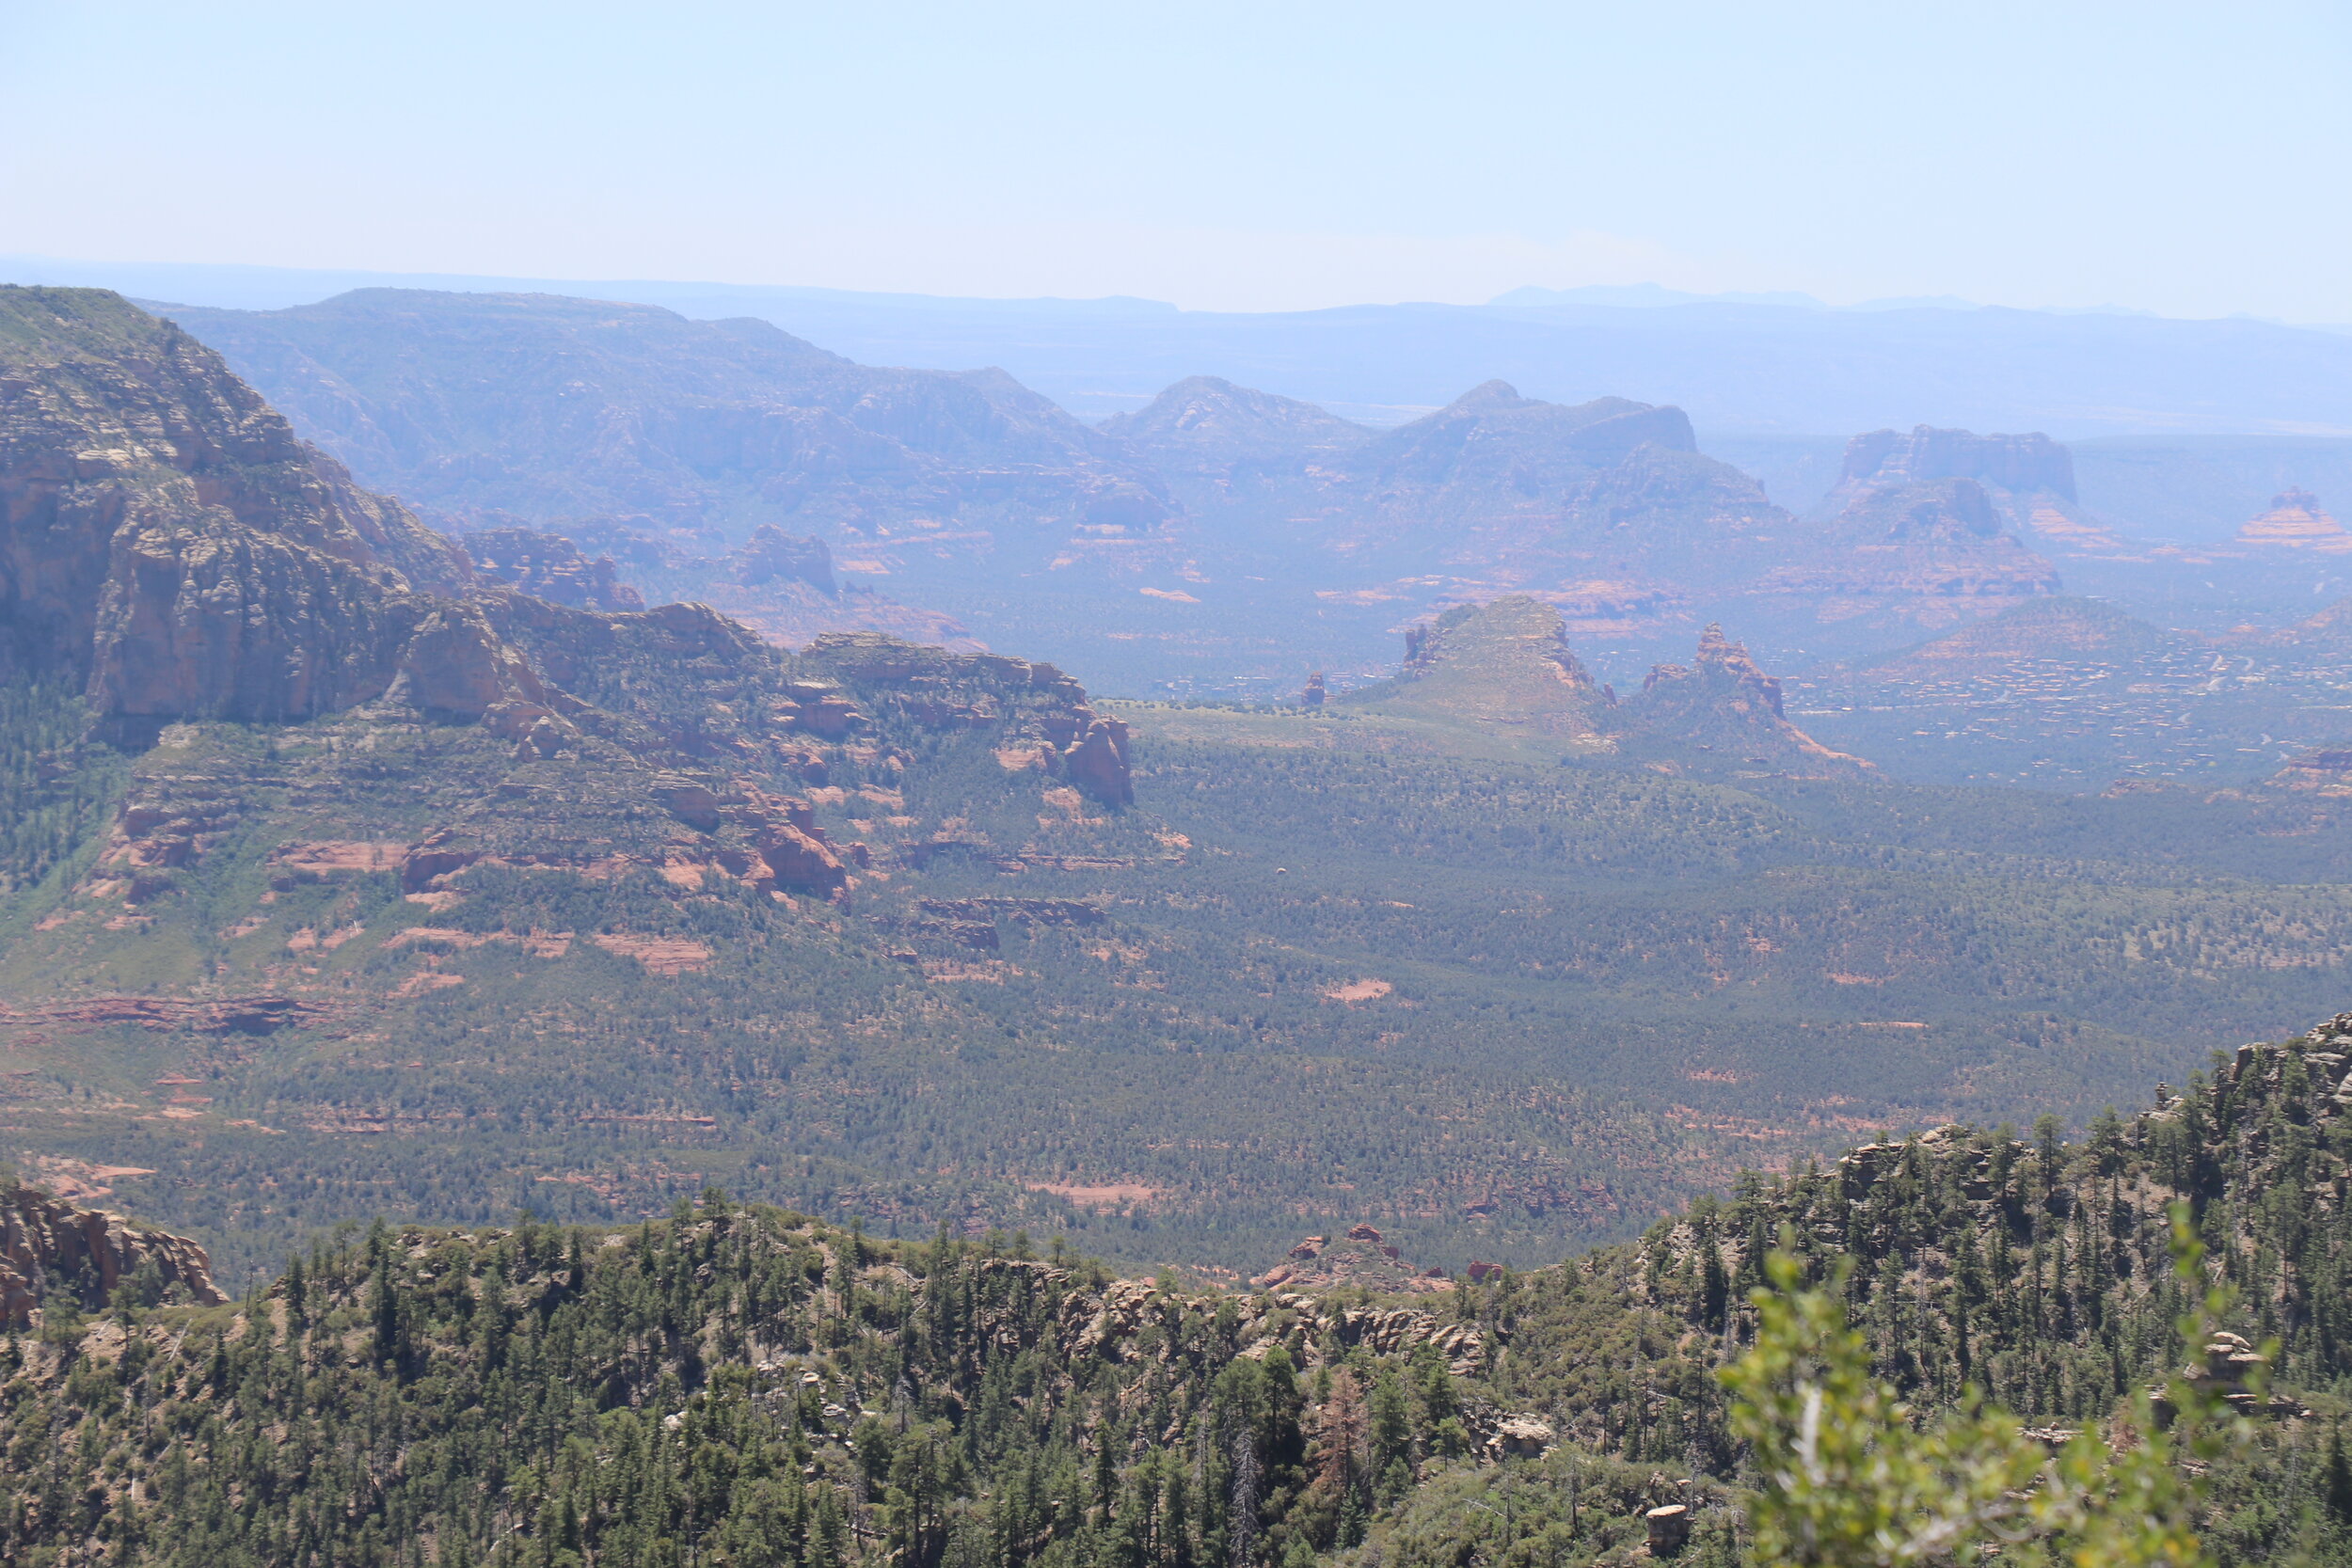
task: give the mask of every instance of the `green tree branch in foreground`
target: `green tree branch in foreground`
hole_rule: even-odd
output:
[[[2159,1396],[2143,1390],[2105,1433],[2085,1429],[2054,1453],[2011,1416],[1970,1391],[1960,1408],[1924,1424],[1872,1370],[1865,1338],[1847,1324],[1839,1290],[1809,1289],[1787,1243],[1767,1261],[1772,1287],[1753,1292],[1760,1325],[1753,1350],[1721,1374],[1734,1395],[1733,1430],[1752,1449],[1758,1488],[1749,1507],[1756,1561],[1817,1568],[1873,1568],[1962,1560],[1994,1552],[2015,1563],[2070,1562],[2080,1568],[2207,1564],[2197,1532],[2204,1462],[2249,1434],[2243,1421],[2206,1379],[2176,1373]],[[2231,1300],[2225,1290],[2203,1290],[2202,1251],[2184,1202],[2171,1206],[2173,1268],[2196,1308],[2179,1319],[2179,1332],[2192,1368]]]

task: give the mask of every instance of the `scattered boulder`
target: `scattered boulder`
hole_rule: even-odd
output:
[[[1669,1504],[1648,1510],[1645,1515],[1648,1549],[1653,1557],[1672,1557],[1679,1554],[1689,1543],[1692,1522],[1690,1508],[1683,1504]]]
[[[1513,1415],[1500,1420],[1486,1446],[1488,1457],[1498,1460],[1513,1458],[1540,1458],[1557,1442],[1557,1433],[1551,1425],[1532,1415]]]

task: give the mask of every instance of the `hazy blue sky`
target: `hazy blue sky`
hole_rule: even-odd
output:
[[[993,295],[1136,293],[1200,308],[1259,309],[1408,299],[1478,301],[1515,286],[1652,280],[1694,291],[1800,289],[1835,300],[1942,293],[2018,306],[2119,303],[2170,313],[2352,322],[2352,7],[2331,4],[1995,3],[1480,4],[733,4],[146,3],[0,3],[0,251],[96,259],[780,283]]]

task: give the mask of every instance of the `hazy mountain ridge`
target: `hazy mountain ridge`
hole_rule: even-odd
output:
[[[994,364],[1087,418],[1139,409],[1172,380],[1203,372],[1269,388],[1359,417],[1408,418],[1497,374],[1545,398],[1572,404],[1609,392],[1683,407],[1708,431],[1848,432],[1913,423],[2053,432],[2059,439],[2200,429],[2237,432],[2352,430],[2352,338],[2334,328],[2241,320],[2200,321],[1993,308],[1824,311],[1806,305],[1699,302],[1665,306],[1373,305],[1257,314],[1182,309],[1150,300],[962,299],[753,285],[433,277],[215,267],[119,267],[16,259],[18,276],[104,282],[140,296],[254,309],[282,308],[371,286],[584,295],[660,305],[695,319],[757,316],[866,362],[963,367]]]
[[[1140,637],[1158,642],[1158,660],[1237,659],[1270,623],[1312,639],[1292,657],[1327,664],[1315,642],[1352,643],[1418,610],[1518,590],[1549,595],[1587,623],[1654,636],[1698,627],[1688,608],[1764,585],[1772,604],[1749,617],[1772,626],[1817,624],[1810,602],[1843,594],[1831,620],[1949,621],[1987,595],[2047,590],[2010,541],[1961,531],[1892,565],[1836,535],[1797,524],[1746,476],[1700,453],[1682,411],[1607,398],[1569,409],[1486,382],[1425,418],[1375,433],[1309,405],[1204,377],[1178,383],[1150,408],[1090,431],[997,374],[866,371],[751,323],[692,324],[657,310],[573,300],[373,293],[263,316],[182,311],[318,418],[376,476],[432,504],[591,533],[619,525],[667,539],[675,555],[698,530],[737,541],[758,520],[825,537],[844,570],[886,579],[993,637],[1039,634],[1090,662],[1141,663]],[[720,589],[724,571],[671,565],[674,590],[756,614],[761,607]],[[865,601],[837,609],[900,631],[911,622]],[[753,438],[744,421],[767,430],[832,431],[834,436]],[[578,514],[627,506],[651,524]],[[779,609],[780,629],[816,624]]]
[[[545,296],[469,296],[397,291],[366,291],[282,312],[175,311],[357,463],[371,482],[458,517],[505,511],[527,517],[646,515],[666,526],[715,523],[738,537],[762,520],[804,532],[814,526],[872,546],[959,558],[1001,547],[1028,564],[1128,532],[1147,534],[1168,515],[1156,480],[1123,462],[1116,445],[999,372],[870,370],[752,320],[695,324],[661,309]]]

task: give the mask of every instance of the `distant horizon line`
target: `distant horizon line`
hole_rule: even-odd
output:
[[[2113,303],[2084,306],[1995,306],[1953,295],[1891,296],[1837,304],[1797,291],[1723,291],[1701,293],[1655,283],[1591,283],[1560,288],[1525,284],[1478,303],[1412,300],[1363,300],[1306,309],[1261,310],[1198,309],[1143,296],[1115,293],[1096,296],[952,294],[819,285],[643,277],[557,277],[485,273],[289,266],[259,262],[108,261],[26,253],[0,253],[0,282],[32,286],[87,286],[147,293],[130,278],[145,277],[151,286],[174,275],[202,277],[221,285],[242,280],[246,288],[207,291],[212,297],[175,298],[161,302],[207,308],[261,310],[296,308],[365,287],[405,287],[453,293],[544,293],[604,287],[678,292],[683,297],[723,295],[871,300],[961,307],[1089,309],[1108,314],[1290,317],[1355,309],[1538,310],[1559,308],[1645,310],[1696,306],[1773,309],[1833,313],[1879,313],[1908,310],[2001,311],[2060,317],[2094,315],[2181,322],[2239,322],[2332,333],[2352,332],[2352,323],[2300,322],[2240,311],[2216,316],[2180,316]],[[661,304],[657,298],[620,302]],[[73,271],[97,277],[69,277]]]

